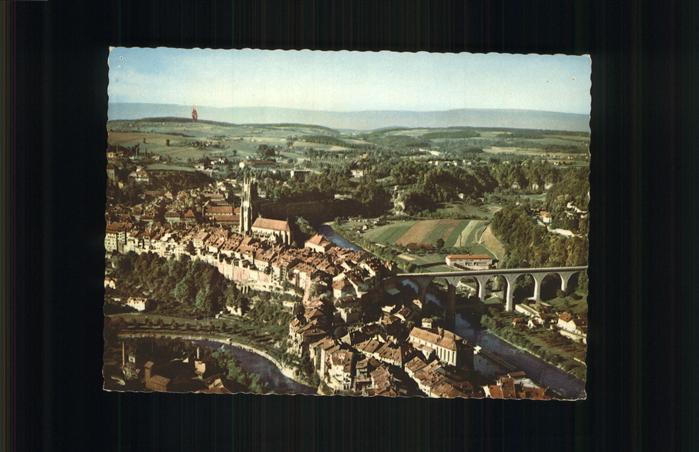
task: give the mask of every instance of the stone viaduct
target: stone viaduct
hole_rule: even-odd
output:
[[[423,273],[399,273],[393,278],[411,281],[417,286],[420,299],[424,301],[429,285],[436,279],[444,279],[448,284],[447,299],[447,320],[453,323],[455,308],[455,288],[460,280],[469,278],[475,280],[478,286],[478,298],[484,302],[486,295],[486,285],[489,280],[500,275],[506,281],[505,310],[509,312],[513,310],[514,306],[513,296],[515,283],[520,276],[531,275],[534,280],[533,300],[540,301],[541,282],[548,275],[556,275],[560,278],[562,291],[566,291],[571,277],[575,274],[586,270],[588,266],[575,266],[570,267],[523,268],[493,269],[472,271],[466,270],[461,270],[445,272]]]

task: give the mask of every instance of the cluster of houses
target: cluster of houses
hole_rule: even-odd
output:
[[[537,385],[521,371],[512,372],[498,378],[494,384],[482,386],[486,397],[496,399],[519,399],[542,400],[546,400],[550,399],[550,395],[542,388]]]
[[[213,359],[200,357],[199,348],[193,353],[169,359],[162,357],[148,357],[132,349],[127,352],[125,345],[122,341],[121,352],[121,361],[120,365],[109,359],[105,360],[104,372],[108,386],[128,386],[134,389],[143,389],[156,392],[189,392],[227,394],[232,393],[224,384],[225,372]]]
[[[105,247],[108,253],[153,253],[163,258],[179,258],[183,256],[203,261],[216,267],[221,274],[240,285],[259,290],[275,291],[286,291],[291,286],[304,291],[313,282],[324,285],[339,298],[346,297],[360,298],[379,282],[385,268],[382,262],[368,253],[330,246],[317,237],[312,238],[304,248],[297,248],[269,239],[275,235],[276,229],[263,230],[253,235],[242,235],[227,228],[217,226],[180,224],[176,225],[153,224],[142,226],[134,223],[121,222],[106,224]]]
[[[527,317],[526,326],[530,329],[538,327],[547,327],[551,329],[557,329],[560,334],[576,342],[587,343],[587,317],[580,315],[574,315],[568,311],[558,312],[554,312],[551,306],[544,302],[538,302],[533,304],[520,303],[515,306],[515,312],[523,315]],[[523,324],[522,319],[518,317],[512,320],[514,326]]]
[[[318,297],[307,297],[301,303],[302,308],[289,326],[288,352],[300,357],[308,357],[316,374],[328,389],[337,393],[388,396],[422,394],[432,397],[484,397],[483,388],[473,384],[469,375],[473,368],[473,358],[478,349],[453,332],[434,326],[430,317],[423,317],[423,306],[420,300],[398,301],[396,294],[384,289],[386,293],[378,299],[380,310],[371,310],[370,306],[377,301],[373,298],[338,297],[323,293]]]
[[[347,329],[346,334],[340,335],[331,331],[334,313],[332,307],[317,298],[304,303],[303,314],[296,317],[291,323],[289,329],[289,351],[299,356],[308,356],[319,379],[331,390],[337,393],[386,396],[403,396],[412,395],[419,392],[431,397],[482,397],[481,389],[470,384],[464,369],[472,369],[473,348],[456,334],[439,328],[413,327],[394,315],[383,313],[377,319],[353,323],[341,322]]]
[[[120,204],[108,207],[108,220],[115,222],[133,220],[146,223],[163,222],[170,224],[186,223],[190,224],[201,223],[207,223],[237,227],[239,222],[240,210],[227,200],[230,194],[231,185],[224,182],[219,182],[214,186],[180,191],[175,194],[165,189],[143,190],[143,201],[127,207]],[[140,173],[138,169],[132,173],[138,174],[143,178],[149,177],[143,169]]]
[[[553,228],[552,225],[554,216],[550,211],[544,210],[534,211],[533,214],[538,225],[546,227],[548,231],[566,237],[575,237],[580,236],[571,230],[560,228]],[[588,215],[588,211],[579,208],[571,201],[566,204],[565,209],[557,215],[563,215],[568,218],[586,218]]]

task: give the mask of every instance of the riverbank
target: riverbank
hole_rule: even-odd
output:
[[[551,330],[539,328],[531,329],[521,326],[517,327],[512,325],[512,319],[516,319],[516,316],[495,314],[498,316],[484,315],[481,321],[482,325],[492,334],[512,345],[573,376],[581,381],[585,379],[587,369],[585,365],[586,345],[575,343]]]
[[[585,389],[586,381],[580,379],[575,375],[572,374],[565,369],[557,365],[546,360],[537,354],[510,341],[493,332],[489,330],[486,333],[493,337],[524,353],[528,354],[540,360],[548,365],[557,369],[564,373],[571,378],[577,381],[584,388],[580,397],[568,399],[565,400],[577,400],[586,398],[586,393]]]
[[[215,334],[202,334],[166,332],[140,332],[123,332],[119,333],[119,337],[128,338],[167,338],[194,341],[212,342],[238,348],[257,355],[271,362],[279,371],[282,375],[299,384],[314,389],[315,393],[318,393],[317,388],[300,376],[298,370],[282,363],[266,351],[252,345],[239,342],[229,337]]]
[[[335,230],[333,226],[336,225],[332,222],[327,222],[318,227],[318,232],[334,244],[342,248],[349,249],[357,251],[366,251],[361,247],[354,243],[348,240],[342,235]]]

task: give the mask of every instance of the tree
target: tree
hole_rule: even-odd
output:
[[[437,249],[441,249],[443,248],[445,244],[444,240],[441,237],[437,239],[435,245]]]
[[[274,147],[269,146],[265,144],[260,144],[258,148],[257,152],[260,157],[265,159],[268,158],[274,157],[276,153]]]
[[[173,294],[176,300],[182,304],[186,304],[190,301],[196,296],[196,292],[191,276],[187,275],[186,277],[181,280],[175,287],[173,291]]]

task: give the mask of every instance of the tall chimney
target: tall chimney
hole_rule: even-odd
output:
[[[123,340],[122,343],[122,368],[125,367],[125,345]]]
[[[198,345],[196,351],[196,357],[198,361],[200,358],[200,350]]]

